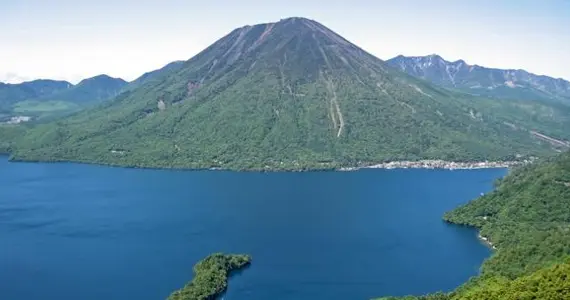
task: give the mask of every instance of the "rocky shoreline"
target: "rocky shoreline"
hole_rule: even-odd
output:
[[[395,161],[359,167],[340,168],[339,171],[351,171],[368,168],[379,169],[407,169],[411,168],[418,169],[446,169],[450,170],[467,169],[503,168],[507,168],[530,163],[534,160],[530,159],[531,160],[511,161],[501,161],[495,162],[491,161],[475,162],[455,162],[440,160],[431,160],[409,161]]]
[[[479,232],[478,237],[485,245],[486,245],[494,250],[497,250],[496,246],[494,246],[492,242],[486,237],[482,236]]]

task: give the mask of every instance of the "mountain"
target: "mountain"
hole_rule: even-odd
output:
[[[488,245],[496,250],[490,258],[484,262],[480,276],[472,279],[452,293],[420,297],[392,298],[384,298],[384,300],[484,300],[507,299],[570,299],[570,210],[570,151],[557,156],[513,170],[505,178],[498,181],[494,191],[470,202],[446,214],[444,218],[447,222],[475,227],[480,231],[480,236]]]
[[[141,86],[147,82],[155,80],[159,80],[165,75],[179,69],[184,65],[184,61],[175,61],[170,63],[159,69],[145,73],[133,81],[128,84],[125,88],[127,90],[131,90]]]
[[[127,83],[123,80],[118,78],[113,78],[106,75],[101,75],[81,81],[76,86],[66,81],[44,80],[37,80],[16,84],[6,84],[0,83],[0,122],[10,117],[23,115],[37,117],[43,117],[63,114],[79,110],[83,108],[111,98],[117,95]]]
[[[11,111],[11,107],[14,103],[28,99],[52,95],[53,94],[64,90],[72,86],[69,82],[64,81],[46,80],[33,80],[35,81],[26,82],[19,84],[10,84],[0,83],[0,113],[5,112],[5,113]]]
[[[465,92],[478,95],[506,98],[555,101],[570,104],[570,82],[563,79],[533,74],[523,70],[508,70],[488,68],[469,64],[462,60],[452,62],[444,60],[441,56],[435,55],[408,57],[401,55],[386,61],[392,66],[413,76],[424,79],[444,87],[457,89]]]
[[[496,160],[551,153],[552,148],[547,138],[538,139],[529,132],[536,126],[548,127],[541,134],[559,133],[556,138],[567,138],[568,112],[539,107],[482,99],[440,88],[393,69],[383,62],[317,22],[302,18],[288,18],[275,23],[247,26],[236,29],[178,67],[166,72],[160,80],[154,80],[121,94],[113,100],[58,121],[36,127],[18,141],[12,154],[13,160],[77,161],[128,166],[183,168],[282,169],[328,168],[380,161],[430,159],[463,160]]]
[[[128,83],[124,80],[120,78],[114,78],[107,75],[99,75],[94,77],[82,80],[76,85],[62,92],[45,97],[42,97],[38,100],[55,100],[71,102],[82,105],[87,104],[97,103],[117,96],[120,92]]]

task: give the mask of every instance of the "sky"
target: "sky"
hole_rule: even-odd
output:
[[[401,54],[415,56],[437,54],[448,60],[464,59],[467,63],[498,68],[524,69],[533,73],[570,79],[570,0],[486,0],[470,1],[448,0],[403,0],[393,1],[371,0],[289,0],[285,1],[253,0],[135,0],[0,0],[0,81],[13,83],[40,78],[60,79],[76,83],[82,79],[103,74],[130,80],[175,60],[187,60],[237,27],[277,21],[283,18],[298,16],[316,20],[376,56],[385,60]]]

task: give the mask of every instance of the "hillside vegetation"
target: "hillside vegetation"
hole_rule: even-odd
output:
[[[26,82],[19,84],[10,84],[0,83],[0,119],[10,115],[13,111],[13,105],[21,101],[48,96],[57,93],[66,89],[71,85],[70,83],[65,81],[45,80],[36,80],[34,81]]]
[[[19,125],[0,125],[0,154],[8,154],[12,151],[15,140],[24,134],[26,127]]]
[[[375,162],[402,160],[437,159],[457,161],[511,160],[521,157],[554,153],[549,143],[533,138],[529,132],[549,114],[520,106],[508,105],[442,89],[395,70],[317,22],[301,18],[290,18],[279,22],[238,28],[188,61],[168,66],[152,79],[124,92],[112,101],[64,119],[34,128],[19,141],[12,156],[13,160],[52,161],[75,161],[137,167],[259,169],[321,169]],[[565,116],[543,123],[544,135],[562,131],[567,121]],[[556,115],[567,116],[563,111]]]
[[[226,290],[228,282],[228,277],[232,271],[241,269],[249,265],[252,258],[246,255],[242,255],[215,253],[198,262],[194,267],[194,279],[181,289],[172,293],[167,300],[206,300],[215,299]]]
[[[482,274],[450,294],[441,294],[429,296],[385,299],[449,299],[453,300],[520,299],[570,299],[570,220],[570,153],[566,153],[546,161],[521,168],[514,171],[498,183],[495,191],[454,210],[444,216],[445,220],[452,223],[478,227],[482,236],[489,239],[496,250],[492,257],[482,265]]]

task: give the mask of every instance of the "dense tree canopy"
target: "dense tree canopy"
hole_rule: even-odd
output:
[[[14,141],[19,137],[25,133],[26,127],[18,125],[0,125],[0,154],[8,154],[11,152]]]
[[[214,299],[219,295],[225,291],[227,287],[228,277],[231,272],[245,267],[250,264],[251,258],[247,255],[242,255],[215,253],[198,262],[194,267],[194,277],[191,282],[179,290],[172,293],[167,300],[207,300]]]

